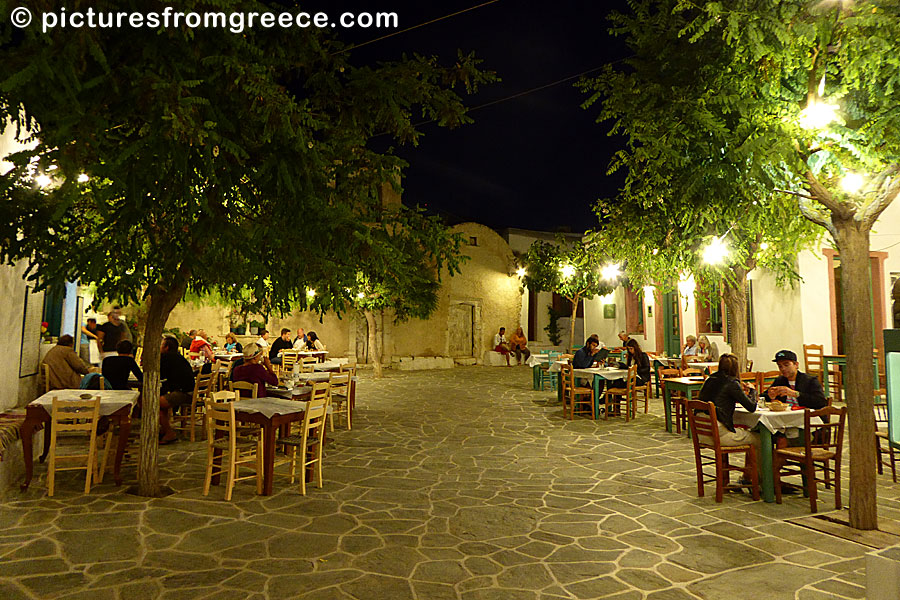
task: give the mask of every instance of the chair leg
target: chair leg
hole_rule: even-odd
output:
[[[750,472],[751,490],[751,496],[754,500],[760,500],[760,491],[758,469],[758,458],[754,447],[751,446],[747,453],[746,463],[749,463],[748,468]]]
[[[877,474],[883,474],[883,464],[882,451],[880,441],[876,435],[875,440],[875,445],[877,457],[877,464],[876,462]]]
[[[92,477],[95,473],[97,468],[96,442],[96,438],[95,436],[93,443],[89,444],[88,459],[87,457],[86,471],[85,486],[84,493],[88,494],[90,491],[92,481]]]
[[[811,460],[805,466],[805,472],[806,478],[805,486],[807,490],[810,502],[811,510],[812,514],[817,512],[817,486],[815,480],[815,467]]]
[[[840,510],[842,507],[842,500],[840,480],[841,480],[840,466],[839,462],[836,462],[834,468],[834,483],[835,505],[835,510]]]
[[[321,488],[323,487],[323,462],[324,440],[320,438],[317,447],[317,455],[316,459],[317,465],[317,475],[318,487]]]
[[[705,492],[703,479],[702,464],[702,458],[699,449],[695,449],[695,460],[697,476],[698,497],[704,497]]]
[[[229,451],[228,455],[229,463],[226,494],[225,501],[230,501],[231,500],[236,474],[236,463],[237,459],[236,450],[233,452]]]
[[[204,483],[203,496],[207,496],[209,494],[211,483],[213,464],[213,449],[210,447],[207,454],[207,460],[205,480]]]
[[[302,462],[302,466],[300,476],[300,487],[301,495],[306,496],[306,480],[307,474],[308,456],[309,448],[303,448],[302,456],[303,458]]]
[[[776,503],[780,504],[782,503],[781,478],[781,468],[773,468],[775,493],[776,499]]]
[[[716,503],[720,503],[723,501],[724,489],[723,464],[722,455],[717,452],[715,457],[716,489],[716,494],[715,499]]]
[[[102,454],[99,471],[95,478],[96,484],[101,484],[104,478],[108,463],[109,456],[112,445],[113,433],[113,428],[111,424],[109,431],[105,435],[106,440]]]
[[[264,469],[263,462],[263,444],[261,436],[257,438],[256,459],[256,472],[257,494],[262,496],[263,492],[263,473]]]

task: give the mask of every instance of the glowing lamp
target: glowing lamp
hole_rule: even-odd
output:
[[[39,187],[44,188],[48,187],[52,183],[52,179],[48,176],[44,174],[36,176],[35,181]]]
[[[813,130],[816,129],[822,129],[837,119],[837,106],[821,102],[812,102],[800,112],[799,124],[805,129]]]
[[[621,274],[621,270],[619,264],[611,264],[603,267],[602,272],[601,272],[604,279],[607,280],[612,281],[618,278]]]
[[[722,238],[716,237],[706,247],[703,252],[703,260],[708,264],[719,264],[723,263],[728,254],[728,249]]]
[[[858,173],[848,172],[841,180],[841,186],[844,191],[850,194],[856,194],[861,190],[865,182],[864,177]]]
[[[526,269],[523,267],[521,267],[517,269],[516,274],[520,278],[525,276],[526,274]]]
[[[567,279],[575,275],[576,270],[575,267],[569,264],[561,266],[560,272],[561,271],[562,278]]]
[[[88,175],[84,173],[80,173],[77,179],[78,183],[86,183],[90,179]]]

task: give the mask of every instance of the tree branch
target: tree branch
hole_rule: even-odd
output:
[[[800,199],[798,202],[798,206],[801,213],[805,218],[829,231],[834,236],[836,235],[836,231],[830,218],[822,214],[810,205],[810,201],[806,199]]]
[[[836,216],[842,219],[848,219],[852,217],[854,212],[845,204],[835,200],[831,193],[820,183],[811,171],[807,171],[806,178],[813,198],[832,212],[833,216]]]
[[[871,228],[882,212],[887,208],[900,192],[900,177],[895,177],[878,197],[876,200],[866,207],[861,217],[862,224],[867,229]],[[894,164],[883,171],[878,176],[877,180],[879,189],[890,175],[900,171],[900,165]]]
[[[806,194],[795,192],[788,190],[784,190],[776,188],[774,191],[777,192],[793,195],[812,200],[816,200],[814,197]]]

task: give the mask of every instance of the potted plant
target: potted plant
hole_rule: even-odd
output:
[[[250,335],[257,335],[260,329],[264,327],[264,324],[256,320],[252,320],[250,324]]]

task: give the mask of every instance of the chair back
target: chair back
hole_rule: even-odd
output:
[[[758,378],[757,373],[753,372],[742,372],[744,373],[739,373],[738,377],[739,381],[744,383],[751,384],[758,387]]]
[[[690,377],[703,376],[703,370],[696,368],[689,367],[687,368],[681,369],[681,377]]]
[[[347,365],[342,364],[339,368],[339,372],[344,373],[348,373],[352,377],[356,377],[357,368],[355,364],[351,365],[352,364],[345,364]]]
[[[758,381],[757,379],[758,388],[761,393],[765,391],[774,381],[778,377],[781,375],[780,371],[767,371],[765,372],[757,372]]]
[[[240,397],[249,397],[255,400],[258,396],[258,392],[257,385],[253,383],[241,381],[230,381],[228,385],[230,391],[239,393]]]
[[[815,456],[830,452],[836,460],[840,460],[843,443],[843,437],[846,418],[846,407],[836,408],[829,405],[821,409],[813,411],[809,410],[804,410],[805,442],[806,456]],[[817,416],[824,422],[817,424],[810,422]],[[838,416],[837,420],[831,419],[830,416]]]
[[[241,399],[239,392],[230,390],[222,390],[211,393],[209,400],[209,403],[220,403],[238,401]]]
[[[310,437],[309,433],[315,433],[312,437],[316,437],[320,440],[324,438],[324,430],[326,422],[328,401],[327,397],[314,397],[307,401],[304,417],[302,433],[304,441]]]
[[[201,356],[202,355],[198,352],[193,352],[189,351],[186,357],[190,360],[195,360],[200,358]]]
[[[216,432],[222,432],[232,444],[236,437],[236,422],[234,410],[234,402],[228,402],[212,402],[208,403],[206,408],[207,440],[210,447],[215,443],[216,437]]]
[[[574,390],[575,386],[574,381],[574,368],[570,362],[565,362],[561,367],[562,373],[563,397],[574,401]]]
[[[719,449],[720,443],[715,404],[711,402],[705,402],[698,400],[688,400],[687,405],[687,412],[688,420],[695,451],[699,451],[700,448],[710,448]]]
[[[804,344],[803,349],[805,369],[807,374],[818,377],[823,384],[824,373],[823,371],[824,357],[823,345],[815,344]]]
[[[320,382],[313,382],[312,386],[312,390],[309,401],[322,400],[326,401],[326,406],[331,402],[331,387],[329,381],[322,381]]]
[[[673,378],[681,376],[681,370],[676,368],[662,368],[658,370],[660,378]]]
[[[140,365],[141,365],[142,354],[143,352],[143,348],[144,347],[140,346],[136,349],[134,357],[136,362]]]
[[[332,397],[336,394],[342,396],[349,397],[350,378],[351,376],[349,372],[330,372],[329,377],[330,389]]]
[[[637,364],[632,364],[632,366],[628,368],[628,372],[626,378],[626,389],[628,398],[634,398],[635,396],[636,378]]]
[[[292,350],[284,350],[281,355],[282,361],[282,370],[289,373],[293,371],[294,367],[298,360],[299,356],[298,351]]]
[[[91,399],[72,401],[60,401],[55,396],[52,400],[51,422],[52,421],[51,435],[55,438],[57,433],[74,432],[89,432],[93,440],[96,436],[96,423],[99,419],[100,403],[100,395]]]
[[[888,417],[887,402],[886,389],[877,389],[874,394],[873,403],[874,412],[876,424],[876,430],[880,424],[881,425],[888,426]]]
[[[216,377],[215,371],[211,371],[210,373],[198,373],[195,379],[195,385],[193,393],[194,398],[198,403],[207,397],[208,397],[211,392],[211,388]]]
[[[314,371],[314,366],[318,361],[317,357],[300,357],[300,367],[299,371],[302,373],[310,373]]]

